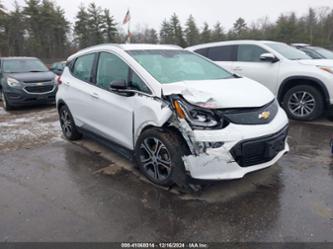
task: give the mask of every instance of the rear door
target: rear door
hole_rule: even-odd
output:
[[[91,101],[93,97],[94,88],[93,75],[93,69],[96,62],[97,57],[97,53],[91,53],[79,57],[75,59],[72,66],[68,70],[66,67],[66,70],[62,77],[63,85],[62,84],[63,89],[64,99],[72,114],[74,118],[77,125],[80,126],[86,127],[91,125],[93,121],[90,114],[91,112]]]
[[[236,62],[232,65],[232,71],[238,74],[249,78],[259,82],[267,87],[272,91],[276,93],[277,80],[280,67],[280,61],[274,63],[260,60],[260,56],[265,53],[270,53],[262,47],[256,45],[248,44],[250,45],[242,44],[237,47],[237,58]]]

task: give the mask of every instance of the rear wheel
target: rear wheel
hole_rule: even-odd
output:
[[[305,85],[300,85],[294,87],[287,91],[283,99],[283,106],[286,111],[288,115],[291,119],[299,120],[308,121],[314,120],[318,118],[323,114],[324,108],[324,102],[322,94],[315,88],[311,86]]]
[[[60,117],[60,123],[64,136],[69,140],[77,140],[81,138],[83,136],[82,135],[78,130],[74,122],[74,120],[67,106],[63,105],[60,109],[59,113]]]
[[[187,178],[182,157],[186,154],[186,150],[183,145],[179,137],[171,132],[162,130],[160,129],[152,128],[143,132],[138,141],[135,150],[135,160],[140,170],[149,180],[158,185],[165,186],[169,186],[176,184],[182,187],[186,185],[186,180]]]

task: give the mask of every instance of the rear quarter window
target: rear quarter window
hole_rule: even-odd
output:
[[[75,61],[71,71],[74,77],[86,82],[92,82],[93,71],[93,67],[96,54],[94,52],[93,54],[89,54],[78,57]]]
[[[236,46],[232,45],[227,45],[229,46],[224,46],[210,47],[207,52],[207,57],[212,60],[215,61],[235,61],[236,59]]]
[[[193,51],[203,56],[208,57],[208,48],[203,48],[205,49],[200,49]]]

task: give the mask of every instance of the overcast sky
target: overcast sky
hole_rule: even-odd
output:
[[[168,18],[173,12],[177,13],[183,25],[189,15],[192,14],[200,26],[206,20],[211,26],[219,20],[225,28],[229,29],[238,17],[244,17],[248,24],[260,18],[267,17],[274,21],[282,13],[287,13],[294,10],[299,15],[305,13],[309,7],[322,7],[327,6],[333,8],[333,0],[204,0],[113,0],[94,0],[90,1],[74,0],[54,0],[59,5],[66,11],[66,15],[69,21],[74,22],[78,7],[82,2],[86,5],[91,2],[95,2],[98,5],[104,8],[109,8],[118,23],[121,23],[128,8],[130,9],[132,20],[132,24],[133,29],[147,25],[159,30],[160,25],[164,18]],[[3,0],[5,7],[11,10],[14,0]],[[18,0],[19,4],[24,4],[25,0]]]

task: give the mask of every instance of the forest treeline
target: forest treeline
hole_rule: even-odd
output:
[[[103,43],[121,43],[127,41],[127,30],[122,27],[121,20],[115,20],[112,14],[112,10],[98,6],[94,3],[79,6],[74,23],[70,23],[66,17],[64,9],[51,0],[26,0],[22,7],[15,1],[13,10],[9,11],[0,1],[0,56],[18,56],[22,55],[35,56],[42,58],[64,58],[81,48]],[[131,43],[151,43],[176,44],[184,47],[202,43],[238,39],[260,39],[280,41],[290,43],[297,42],[308,43],[333,49],[333,8],[324,7],[316,9],[311,8],[301,16],[297,16],[294,12],[280,15],[274,22],[265,17],[249,24],[241,17],[234,22],[232,29],[226,30],[223,26],[223,16],[219,17],[220,21],[210,27],[208,23],[198,24],[191,14],[183,25],[175,13],[161,23],[159,31],[148,27],[131,30]]]

